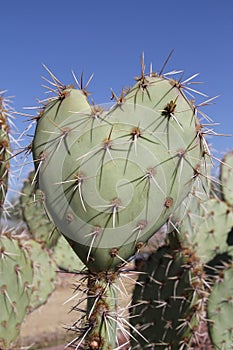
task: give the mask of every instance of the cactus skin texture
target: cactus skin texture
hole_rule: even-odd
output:
[[[148,240],[166,221],[172,212],[189,192],[203,155],[205,143],[200,135],[200,128],[195,109],[175,82],[158,75],[145,76],[143,71],[142,76],[124,98],[108,111],[104,112],[99,106],[89,106],[84,92],[65,87],[58,97],[48,102],[38,119],[33,145],[33,154],[38,174],[39,187],[45,194],[45,204],[56,225],[66,238],[76,253],[92,272],[115,270],[137,251],[137,244]]]
[[[233,267],[231,263],[222,270],[217,278],[208,301],[208,317],[210,321],[209,324],[209,331],[212,341],[214,345],[214,349],[228,350],[232,348],[233,342],[233,322],[232,318],[233,312]]]
[[[151,349],[174,350],[189,349],[197,331],[199,321],[203,315],[205,302],[205,296],[203,280],[204,274],[203,268],[191,250],[186,249],[182,250],[180,246],[175,248],[173,244],[159,248],[157,252],[153,253],[140,271],[142,272],[135,287],[133,294],[131,310],[131,324],[136,328],[137,332],[133,329],[131,343],[133,349]],[[193,267],[193,260],[196,260],[195,269]]]
[[[57,243],[54,247],[53,249],[52,258],[56,263],[58,267],[66,271],[70,272],[74,272],[81,271],[85,266],[82,262],[77,256],[63,236],[60,236]]]
[[[30,299],[32,291],[31,286],[33,278],[33,271],[31,262],[27,257],[27,252],[20,246],[18,241],[12,237],[2,234],[0,237],[0,276],[1,274],[0,284],[0,349],[9,350],[13,348],[13,344],[16,340],[19,334],[21,324],[24,318],[30,303]]]
[[[223,196],[223,198],[228,204],[228,205],[233,207],[233,150],[226,154],[222,160],[221,166],[220,169],[220,174],[221,188]]]
[[[33,184],[33,180],[36,172],[32,171],[24,182],[23,187],[21,191],[20,201],[20,205],[22,212],[24,221],[25,221],[28,227],[30,235],[36,240],[44,243],[47,248],[51,248],[57,243],[58,237],[61,235],[55,229],[54,225],[49,218],[46,212],[43,204],[44,200],[42,192],[38,189],[35,188],[35,184]]]
[[[48,298],[54,290],[56,285],[56,271],[57,267],[55,262],[53,261],[45,247],[44,247],[39,243],[34,240],[30,239],[22,243],[24,248],[27,251],[28,257],[32,262],[33,272],[32,290],[32,294],[29,307],[30,311],[32,311],[47,302]]]
[[[228,243],[228,235],[231,230],[233,226],[233,211],[229,208],[225,202],[212,198],[205,203],[206,216],[200,226],[194,243],[198,256],[202,259],[203,263],[208,265],[208,262],[215,258],[215,256],[220,254],[227,253],[231,254],[232,248]]]

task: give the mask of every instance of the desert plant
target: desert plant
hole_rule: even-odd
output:
[[[160,73],[145,73],[144,57],[142,57],[141,76],[136,78],[136,84],[119,98],[113,93],[116,103],[109,108],[105,106],[89,105],[86,88],[80,84],[78,91],[70,86],[65,86],[50,72],[53,87],[56,86],[58,95],[47,100],[39,112],[33,144],[33,154],[39,188],[45,193],[45,205],[55,224],[87,267],[85,274],[87,281],[87,310],[82,319],[71,327],[75,333],[75,340],[69,344],[77,348],[82,346],[86,349],[111,349],[117,346],[117,326],[122,329],[125,322],[117,313],[117,293],[119,276],[123,267],[131,256],[137,253],[142,245],[162,226],[189,193],[195,181],[205,176],[206,168],[199,165],[208,161],[209,151],[197,114],[197,108],[186,96],[189,86]]]
[[[226,179],[223,175],[226,170],[230,181],[230,163],[225,161],[232,154],[229,152],[221,162],[220,179],[214,179],[215,183],[221,184],[222,194],[219,189],[217,197],[215,189],[209,180],[203,187],[203,182],[198,181],[193,185],[193,190],[174,213],[170,220],[172,225],[168,227],[168,235],[170,239],[170,245],[162,248],[150,256],[147,262],[143,264],[141,270],[144,274],[138,278],[139,285],[135,287],[131,309],[132,323],[136,329],[141,332],[149,341],[148,345],[133,331],[133,339],[137,339],[137,344],[132,340],[132,348],[136,349],[141,347],[147,349],[188,349],[197,346],[201,346],[202,336],[199,324],[205,324],[209,331],[209,343],[211,340],[213,349],[230,349],[233,340],[230,316],[232,311],[232,268],[233,254],[232,243],[233,209],[229,201],[224,202]],[[175,264],[177,254],[182,260],[179,266],[181,272],[172,274],[172,268]],[[184,313],[182,308],[177,312],[177,304],[181,303],[183,308],[190,293],[193,296],[189,302],[189,306]],[[189,276],[188,281],[189,285],[182,284],[185,273]],[[173,245],[174,237],[178,242],[178,247]],[[155,264],[151,261],[160,259],[160,263]],[[173,231],[169,234],[171,226]],[[207,179],[211,179],[210,174]],[[232,186],[228,183],[229,188]]]

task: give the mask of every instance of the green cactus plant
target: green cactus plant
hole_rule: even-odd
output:
[[[56,286],[57,279],[56,274],[57,267],[55,262],[50,256],[46,248],[39,243],[34,240],[30,239],[22,243],[24,248],[27,252],[28,256],[32,263],[33,271],[33,279],[31,289],[32,287],[32,294],[29,307],[31,312],[43,304],[47,302],[48,298],[54,290]]]
[[[70,272],[74,272],[81,271],[85,266],[77,256],[63,236],[60,236],[56,245],[54,246],[52,254],[52,258],[56,263],[58,267],[66,271]]]
[[[70,329],[80,334],[71,345],[78,347],[85,338],[85,349],[113,349],[116,344],[116,331],[119,320],[116,313],[117,302],[116,293],[119,273],[129,257],[137,252],[140,246],[150,238],[167,220],[175,209],[189,193],[195,180],[200,177],[200,163],[205,162],[209,152],[202,131],[195,106],[185,97],[185,86],[179,82],[156,73],[145,74],[145,66],[143,57],[141,77],[136,78],[136,84],[126,93],[116,99],[116,104],[108,110],[101,106],[89,105],[85,87],[78,90],[63,85],[51,74],[53,86],[57,84],[58,96],[51,99],[45,104],[39,114],[32,148],[39,188],[45,193],[45,205],[56,225],[63,234],[74,250],[88,268],[87,312],[83,319],[83,332],[79,333],[81,326],[76,324]]]
[[[183,249],[177,243],[178,239],[173,237],[171,241],[170,245],[159,248],[156,252],[151,255],[140,270],[140,274],[134,290],[130,312],[131,322],[133,326],[131,343],[132,349],[170,349],[174,350],[189,349],[198,333],[198,327],[199,321],[203,318],[205,310],[205,301],[207,294],[205,287],[205,275],[203,266],[191,249]]]
[[[194,107],[183,95],[175,83],[160,76],[143,76],[144,72],[141,78],[124,98],[124,102],[113,107],[109,112],[101,114],[101,109],[94,107],[81,111],[79,100],[86,99],[82,91],[66,89],[55,99],[48,103],[38,119],[33,146],[34,159],[39,175],[39,186],[45,194],[46,206],[55,223],[90,270],[95,271],[114,269],[135,252],[138,241],[146,241],[168,218],[171,213],[189,192],[195,170],[199,166],[205,146],[197,131],[198,123]]]
[[[35,176],[35,172],[31,171],[28,176],[28,177],[24,182],[24,184],[21,190],[20,203],[20,207],[22,211],[23,219],[26,223],[28,227],[30,235],[36,240],[44,243],[47,248],[52,248],[57,242],[58,238],[60,235],[56,229],[54,225],[49,218],[46,212],[43,204],[44,200],[42,192],[38,189],[35,188],[35,183],[32,182]]]
[[[209,261],[213,259],[216,255],[226,253],[231,253],[232,250],[228,243],[228,235],[231,230],[233,226],[233,211],[222,201],[211,198],[205,204],[206,215],[203,222],[199,227],[198,233],[193,243],[195,245],[197,254],[202,260],[204,264],[208,264]]]
[[[220,169],[220,175],[221,189],[223,197],[223,199],[227,202],[229,206],[233,206],[233,151],[230,151],[223,157]]]
[[[1,274],[0,284],[0,348],[4,350],[9,350],[13,348],[13,344],[16,340],[19,334],[21,324],[29,307],[32,290],[31,286],[33,278],[33,272],[31,260],[27,258],[27,254],[26,249],[23,249],[18,240],[8,235],[0,234],[0,276]]]
[[[232,320],[233,310],[233,269],[232,264],[230,264],[223,269],[222,268],[220,273],[217,277],[208,301],[208,308],[209,330],[210,335],[213,343],[214,349],[228,350],[232,348],[233,344],[233,324]]]
[[[190,272],[202,277],[202,291],[196,301],[200,300],[203,307],[203,313],[199,320],[209,328],[209,337],[208,344],[214,349],[230,349],[233,340],[231,319],[232,307],[232,264],[233,254],[232,241],[233,211],[229,201],[224,201],[225,197],[211,188],[209,180],[211,177],[209,173],[204,182],[199,179],[194,183],[192,191],[173,214],[168,227],[168,232],[173,231],[180,245],[180,255],[184,251],[192,251],[192,255],[189,256]],[[193,343],[185,344],[180,341],[182,333],[175,329],[170,343],[162,342],[167,336],[165,324],[160,331],[154,324],[157,317],[164,320],[156,309],[150,306],[158,300],[158,290],[161,285],[158,275],[166,281],[166,273],[162,264],[152,264],[153,257],[159,256],[160,250],[149,257],[148,263],[143,265],[139,262],[137,266],[145,266],[139,271],[146,272],[146,276],[154,276],[147,279],[144,274],[138,278],[139,285],[134,289],[134,298],[132,305],[136,303],[136,307],[132,306],[132,322],[138,332],[141,328],[144,336],[149,339],[150,343],[146,345],[139,338],[139,344],[131,341],[133,348],[158,349],[187,349],[195,347]],[[199,330],[191,332],[192,327],[189,326],[189,330],[195,337],[185,337],[185,339],[196,339],[197,346],[201,346],[202,336]],[[178,312],[178,319],[190,320],[188,316],[182,317],[182,313]],[[223,183],[221,171],[219,180],[214,178],[214,183]],[[169,316],[176,314],[174,305],[169,311]],[[226,167],[224,160],[228,157],[224,156],[221,167]],[[137,305],[136,301],[139,297],[139,289],[141,293],[141,298]],[[169,327],[169,334],[172,334],[172,327]],[[155,343],[159,337],[161,342]],[[185,287],[181,291],[185,294]],[[194,312],[190,309],[190,315]],[[171,253],[175,254],[174,248]],[[189,287],[190,293],[193,288]],[[135,332],[134,337],[138,338]],[[183,262],[183,267],[187,265]],[[176,278],[181,275],[176,274]],[[170,288],[167,293],[171,292]],[[230,169],[228,164],[227,169]]]

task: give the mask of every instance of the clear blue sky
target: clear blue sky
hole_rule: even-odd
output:
[[[140,57],[143,50],[148,68],[151,61],[155,71],[159,71],[169,52],[174,48],[174,53],[167,67],[167,71],[175,69],[184,69],[186,78],[198,72],[201,76],[196,79],[205,83],[197,87],[211,97],[220,95],[214,105],[202,109],[221,125],[215,131],[225,133],[233,133],[233,1],[229,0],[218,1],[214,0],[177,1],[171,0],[164,1],[154,0],[111,1],[47,0],[34,1],[30,0],[10,0],[1,2],[1,18],[0,22],[1,44],[0,89],[8,89],[8,94],[14,96],[14,108],[21,112],[25,106],[36,105],[36,98],[44,98],[41,75],[46,75],[41,63],[45,64],[66,84],[72,82],[71,69],[79,76],[83,70],[86,78],[94,71],[94,79],[90,86],[90,90],[96,103],[109,102],[111,86],[118,93],[122,86],[133,85],[133,77],[140,73]],[[220,154],[233,148],[233,138],[214,137],[210,141]],[[18,117],[16,123],[21,130],[26,125],[22,122],[22,118]]]

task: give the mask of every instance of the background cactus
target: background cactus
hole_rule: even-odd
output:
[[[132,349],[189,349],[198,333],[198,325],[200,321],[204,316],[205,306],[205,299],[207,295],[204,284],[204,273],[202,264],[196,260],[195,267],[193,263],[195,256],[191,250],[183,249],[178,246],[174,247],[174,242],[169,246],[164,246],[151,255],[140,270],[141,274],[135,287],[132,300],[131,311],[131,323],[134,327],[132,331],[132,340],[131,338]]]
[[[22,213],[23,219],[27,225],[29,230],[29,234],[36,240],[43,242],[49,248],[53,247],[57,242],[58,238],[60,235],[55,228],[54,224],[52,223],[47,214],[43,205],[44,199],[43,193],[38,189],[37,190],[33,181],[36,172],[32,171],[28,174],[28,178],[24,182],[24,184],[21,190],[20,202],[20,206]]]
[[[162,293],[163,281],[167,281],[167,273],[161,263],[156,266],[150,262],[155,258],[159,257],[160,251],[153,253],[145,264],[136,264],[145,275],[140,276],[138,280],[139,284],[135,287],[132,305],[131,322],[138,331],[142,328],[142,334],[151,340],[147,346],[136,334],[132,334],[139,340],[138,346],[132,339],[131,344],[135,348],[142,346],[146,349],[188,349],[203,344],[207,345],[207,341],[202,332],[196,325],[205,323],[209,330],[209,336],[212,342],[211,349],[230,349],[233,340],[230,316],[232,307],[232,292],[231,288],[232,280],[232,229],[233,225],[232,216],[232,207],[228,202],[224,202],[220,191],[216,194],[215,186],[212,192],[209,181],[203,187],[203,182],[196,181],[192,191],[173,215],[171,219],[172,225],[168,227],[168,233],[173,227],[173,233],[168,234],[171,239],[174,234],[180,245],[179,252],[183,258],[182,268],[185,269],[188,265],[190,274],[199,277],[200,287],[198,294],[191,284],[188,290],[196,295],[196,304],[202,307],[199,314],[190,309],[190,314],[183,315],[178,312],[178,320],[182,320],[190,332],[183,337],[187,342],[182,341],[182,332],[186,330],[184,326],[180,332],[179,325],[175,330],[171,325],[168,332],[165,326],[160,330],[155,322],[156,318],[166,321],[165,315],[161,317],[159,307],[152,307],[153,303],[167,301],[166,307],[170,306],[169,315],[177,314],[175,306],[168,302],[169,298],[161,298]],[[164,257],[168,259],[177,252],[170,246],[170,253]],[[189,321],[196,317],[197,323],[193,327]],[[215,184],[221,182],[222,171],[219,179],[214,179]],[[181,284],[183,294],[186,288]],[[172,288],[165,292],[172,294]],[[176,278],[180,280],[180,274],[176,274]],[[224,167],[224,156],[221,167]],[[167,337],[170,333],[170,344]],[[173,329],[176,335],[172,335]],[[148,326],[143,327],[143,323]],[[160,294],[157,293],[160,288]],[[166,245],[163,249],[167,249]],[[152,297],[153,293],[156,297]]]
[[[214,345],[214,349],[219,349],[226,350],[231,349],[233,340],[233,329],[232,324],[233,307],[232,303],[233,293],[233,271],[232,264],[230,264],[222,269],[220,274],[216,277],[216,281],[214,285],[210,296],[208,302],[208,308],[209,330],[212,341]]]
[[[31,286],[33,278],[33,271],[31,261],[27,256],[26,249],[22,249],[17,239],[14,239],[12,236],[0,234],[0,270],[1,274],[0,289],[1,294],[0,295],[0,349],[12,349],[14,341],[16,340],[19,334],[21,324],[30,305],[30,299],[32,292]]]
[[[60,269],[70,272],[74,272],[81,271],[84,267],[85,266],[77,256],[63,236],[60,236],[57,243],[54,247],[53,249],[52,258]]]
[[[46,302],[48,298],[55,289],[57,277],[56,276],[56,264],[49,255],[48,251],[39,243],[34,240],[30,239],[22,243],[25,249],[27,250],[28,256],[32,263],[33,270],[32,293],[29,306],[31,311],[38,307]]]
[[[230,151],[223,157],[220,169],[220,173],[221,189],[223,197],[223,199],[227,202],[229,206],[233,206],[233,179],[233,151]]]

